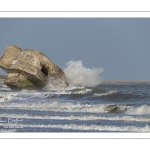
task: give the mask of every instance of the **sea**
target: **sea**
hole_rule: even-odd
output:
[[[0,132],[61,132],[59,133],[68,132],[82,132],[80,133],[89,132],[130,132],[142,133],[145,132],[150,132],[150,82],[104,82],[98,79],[97,85],[95,81],[96,77],[94,73],[94,76],[93,82],[88,80],[92,76],[91,72],[95,72],[91,68],[90,73],[87,68],[83,68],[82,63],[78,62],[80,65],[82,73],[71,77],[67,74],[67,70],[64,70],[67,75],[69,83],[69,86],[62,88],[57,88],[50,85],[46,86],[46,88],[39,90],[30,90],[24,89],[17,91],[11,89],[6,86],[1,79],[0,88]],[[73,79],[76,78],[80,78],[80,85],[79,80],[75,81]],[[77,74],[73,70],[72,73]],[[87,74],[89,74],[89,78],[88,78]],[[76,72],[80,72],[79,70]]]
[[[53,90],[43,90],[39,91],[33,90],[27,90],[15,91],[10,89],[5,85],[1,83],[0,88],[0,132],[150,132],[150,83],[102,83],[94,87],[89,87],[75,86],[71,85],[65,89]]]

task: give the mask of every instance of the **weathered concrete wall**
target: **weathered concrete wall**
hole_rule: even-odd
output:
[[[38,50],[29,49],[23,50],[17,46],[11,45],[9,46],[8,46],[0,59],[0,67],[8,73],[8,75],[5,80],[4,83],[10,87],[11,88],[19,89],[26,88],[43,88],[47,83],[50,77],[51,80],[60,80],[64,82],[64,85],[67,85],[66,78],[64,72],[56,65],[46,56],[42,53],[37,51]]]

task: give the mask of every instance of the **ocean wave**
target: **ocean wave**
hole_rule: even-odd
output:
[[[104,98],[113,100],[116,99],[117,101],[117,99],[121,100],[136,99],[145,99],[150,98],[150,95],[148,94],[140,94],[142,93],[138,94],[134,92],[130,92],[124,93],[120,91],[115,90],[111,90],[103,93],[96,93],[92,95],[97,96],[99,96]]]
[[[105,93],[95,93],[94,96],[104,96],[117,93],[117,91],[109,91]]]
[[[114,105],[116,106],[109,104],[84,104],[77,102],[78,103],[74,103],[66,101],[61,101],[61,99],[55,99],[47,101],[39,100],[39,102],[37,98],[36,101],[35,99],[31,101],[28,97],[27,99],[29,100],[21,101],[23,102],[18,101],[6,103],[2,103],[0,106],[0,109],[9,109],[14,110],[12,109],[29,110],[47,111],[62,112],[85,112],[102,113],[108,113],[108,111],[106,109],[107,106],[113,106],[113,108],[109,108],[110,112],[115,107],[119,108],[120,109],[113,111],[116,112],[121,112],[125,110],[128,106],[122,105]],[[40,99],[41,98],[37,97],[38,98]]]
[[[134,115],[150,115],[150,106],[146,105],[143,105],[139,106],[133,106],[128,109],[127,109],[125,113],[127,114]]]
[[[88,87],[84,87],[70,86],[72,87],[67,87],[67,89],[51,90],[34,91],[24,90],[18,92],[18,91],[1,92],[0,95],[0,102],[6,101],[17,100],[23,100],[36,99],[40,98],[47,99],[48,96],[49,98],[55,95],[57,96],[66,95],[80,95],[82,94],[86,96],[86,94],[93,96],[93,97],[90,98],[93,100],[98,98],[95,97],[101,97],[107,99],[113,100],[116,99],[120,100],[135,99],[143,99],[150,98],[150,95],[145,94],[138,94],[133,92],[123,93],[117,90],[113,90],[97,89],[93,89]]]
[[[58,96],[65,95],[71,96],[72,99],[73,95],[80,95],[82,94],[86,96],[87,94],[91,96],[91,100],[97,100],[99,96],[100,97],[104,99],[113,100],[119,100],[138,99],[146,99],[150,98],[150,94],[148,93],[149,89],[148,91],[144,91],[138,92],[130,89],[126,89],[122,90],[122,91],[113,87],[111,88],[109,87],[110,90],[107,89],[107,87],[100,85],[96,87],[92,87],[72,85],[67,86],[69,87],[57,89],[55,88],[50,89],[44,88],[44,89],[40,91],[32,90],[28,90],[14,91],[9,89],[8,87],[4,86],[4,91],[3,89],[0,93],[0,102],[6,101],[17,100],[15,101],[21,100],[25,100],[38,99],[37,97],[45,99],[53,97],[54,95]],[[76,97],[76,96],[74,97],[75,99]],[[114,88],[114,91],[113,89]]]
[[[9,126],[10,129],[16,127],[21,129],[21,127],[24,131],[24,128],[58,128],[68,130],[82,130],[86,131],[90,130],[97,131],[107,131],[111,132],[115,131],[120,132],[150,132],[150,126],[146,125],[145,127],[127,126],[113,126],[109,125],[111,126],[94,125],[84,125],[68,124],[58,124],[60,125],[54,124],[50,124],[46,125],[42,124],[19,124],[10,123],[6,124],[0,124],[0,126],[3,126],[4,128]]]
[[[47,103],[49,102],[37,102],[33,103],[35,102],[18,103],[14,102],[15,103],[5,103],[0,106],[1,109],[13,109],[30,110],[47,111],[69,112],[104,112],[104,109],[105,105],[99,105],[101,104],[95,105],[85,104],[81,104],[79,103],[75,104],[67,102],[66,103],[60,102],[58,102],[57,100],[55,101]]]
[[[84,121],[91,120],[89,121],[96,120],[102,120],[117,121],[134,122],[150,122],[150,118],[139,117],[135,116],[114,116],[116,117],[110,116],[102,116],[88,115],[76,116],[72,115],[68,116],[51,116],[47,115],[43,116],[26,114],[11,114],[3,113],[5,114],[0,114],[0,117],[3,118],[15,118],[32,119],[39,119],[43,120],[47,119],[60,120],[77,120]]]
[[[105,111],[106,106],[110,105],[114,105],[115,104],[110,102],[109,104],[93,104],[85,103],[83,104],[79,102],[77,103],[72,103],[74,102],[68,100],[66,101],[62,101],[61,98],[64,100],[64,97],[59,96],[62,95],[68,95],[89,94],[90,95],[94,90],[87,87],[77,88],[74,87],[73,90],[69,90],[69,87],[67,90],[41,91],[43,92],[35,91],[23,90],[19,92],[1,92],[0,95],[0,104],[1,102],[0,108],[3,109],[12,109],[31,110],[48,111],[69,112],[88,112],[103,113],[107,113],[107,111]],[[125,112],[126,114],[137,115],[149,115],[150,113],[150,106],[148,105],[133,106],[123,105],[117,105],[113,106],[119,108],[120,112],[126,111]],[[92,98],[93,101],[94,97],[94,96],[99,97],[103,97],[109,99],[117,99],[117,98],[121,100],[129,98],[138,97],[137,95],[130,93],[129,94],[125,93],[122,94],[118,92],[120,91],[111,90],[104,93],[95,93],[93,97]]]

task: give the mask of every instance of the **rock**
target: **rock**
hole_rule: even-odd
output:
[[[9,46],[8,46],[3,54],[0,59],[0,67],[5,71],[9,74],[8,75],[4,81],[5,84],[9,87],[13,89],[33,88],[36,89],[42,88],[47,84],[49,80],[53,81],[62,81],[58,83],[60,83],[64,85],[62,86],[67,86],[66,78],[64,72],[56,65],[45,55],[43,53],[36,51],[38,50],[28,49],[23,50],[17,46],[11,45]]]
[[[110,112],[114,112],[112,113],[120,111],[120,108],[118,106],[114,105],[109,105],[105,107],[104,110],[105,111]]]

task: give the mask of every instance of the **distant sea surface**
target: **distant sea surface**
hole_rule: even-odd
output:
[[[0,88],[0,132],[150,132],[150,82],[103,82],[96,86],[92,87],[82,86],[78,86],[70,85],[69,87],[62,89],[44,89],[40,91],[32,90],[27,90],[15,91],[10,89],[5,85],[1,79]]]

